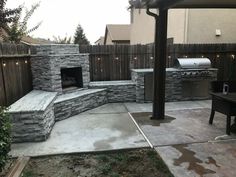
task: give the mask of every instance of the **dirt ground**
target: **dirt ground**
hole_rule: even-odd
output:
[[[150,149],[139,149],[137,150],[131,150],[116,152],[111,152],[95,154],[81,154],[49,156],[49,157],[32,158],[27,165],[23,172],[22,177],[173,177],[164,163],[159,156],[154,150]]]

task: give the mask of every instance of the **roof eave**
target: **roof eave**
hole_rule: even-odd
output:
[[[227,2],[222,0],[222,3],[200,3],[196,0],[197,1],[175,0],[130,0],[130,3],[131,7],[143,9],[141,8],[151,8],[149,9],[156,8],[154,9],[162,7],[163,8],[236,8],[236,2],[231,3],[227,3]]]

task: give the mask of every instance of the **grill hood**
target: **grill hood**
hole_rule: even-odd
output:
[[[207,69],[211,67],[211,61],[207,58],[177,58],[174,63],[174,67],[182,69]]]

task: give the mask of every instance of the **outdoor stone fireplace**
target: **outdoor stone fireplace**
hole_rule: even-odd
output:
[[[35,90],[52,91],[58,92],[60,95],[64,89],[69,88],[88,88],[90,80],[89,65],[89,59],[88,54],[80,54],[78,45],[59,45],[55,44],[53,45],[44,45],[34,46],[37,54],[33,56],[31,60],[32,73],[33,77],[33,86]]]

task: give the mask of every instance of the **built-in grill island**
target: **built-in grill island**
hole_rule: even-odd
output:
[[[210,82],[216,80],[217,80],[217,68],[211,68],[211,61],[207,58],[179,58],[175,60],[173,68],[166,68],[166,101],[176,101],[197,100],[206,99],[210,98],[209,94],[210,88]],[[132,72],[132,80],[136,82],[137,86],[136,87],[136,102],[147,102],[152,100],[153,90],[153,69],[133,69]]]
[[[179,58],[175,60],[175,67],[180,70],[182,86],[182,95],[183,99],[206,99],[209,97],[210,83],[212,81],[217,79],[216,76],[216,69],[212,69],[211,66],[211,61],[207,58]]]

